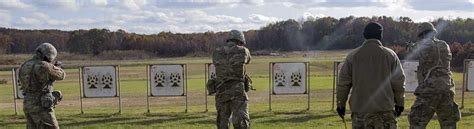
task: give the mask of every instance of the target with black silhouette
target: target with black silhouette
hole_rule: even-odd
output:
[[[474,90],[474,59],[466,59],[464,62],[463,82],[462,91],[461,109],[464,108],[465,91],[466,92],[473,92]]]
[[[307,110],[311,109],[310,108],[310,77],[309,62],[269,62],[269,78],[269,109],[272,110],[271,105],[272,102],[271,97],[273,95],[285,95],[308,94],[308,105]]]
[[[208,110],[208,96],[213,96],[216,94],[210,94],[208,93],[207,84],[209,79],[215,79],[216,77],[216,69],[214,64],[210,63],[205,63],[204,70],[205,68],[204,77],[205,75],[204,81],[205,81],[204,85],[205,93],[204,91],[205,95],[205,112],[209,111]]]
[[[80,76],[81,101],[81,113],[83,113],[83,98],[105,98],[118,97],[119,107],[119,113],[121,113],[121,106],[120,87],[119,70],[119,66],[115,65],[108,66],[84,66],[79,68]]]
[[[419,64],[418,60],[403,60],[401,61],[402,65],[402,68],[404,72],[405,76],[405,92],[414,92],[418,86],[417,69]]]
[[[185,111],[187,112],[187,76],[186,72],[187,70],[185,64],[154,64],[147,66],[148,90],[147,105],[147,112],[150,113],[150,106],[149,97],[162,97],[183,96],[186,98],[186,107]]]
[[[24,97],[21,83],[19,79],[19,68],[13,68],[12,71],[12,78],[13,93],[14,105],[15,115],[19,114],[18,113],[17,103],[16,100],[19,99],[23,99]]]
[[[307,64],[305,63],[272,63],[271,67],[272,69],[272,89],[274,95],[279,94],[306,94],[307,92],[307,87],[308,83],[307,82],[308,79],[307,74]]]

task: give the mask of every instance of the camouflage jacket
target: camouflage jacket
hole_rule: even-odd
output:
[[[439,40],[433,37],[434,38],[429,38],[419,41],[409,50],[413,55],[410,59],[419,60],[419,66],[417,70],[417,76],[419,85],[415,91],[415,93],[431,93],[435,94],[442,93],[450,93],[454,94],[454,82],[452,79],[452,74],[450,68],[450,63],[452,56],[449,46],[445,41]]]
[[[39,98],[46,93],[51,93],[53,89],[50,85],[56,80],[61,80],[65,78],[65,72],[60,68],[55,66],[51,63],[43,61],[36,57],[22,64],[19,70],[19,78],[25,96],[24,107],[24,112],[36,112],[42,110]]]
[[[350,92],[350,108],[352,112],[365,113],[388,111],[392,111],[395,105],[404,106],[405,78],[403,70],[401,68],[401,64],[396,54],[390,49],[383,46],[379,40],[369,39],[364,42],[363,45],[350,52],[345,61],[340,71],[336,90],[338,107],[345,107]]]
[[[213,53],[212,59],[216,69],[216,81],[222,84],[217,87],[216,99],[221,99],[219,100],[226,101],[238,97],[244,97],[241,99],[248,99],[244,89],[244,86],[239,84],[243,83],[245,75],[245,65],[249,63],[251,58],[250,52],[246,47],[237,45],[233,42],[228,42],[226,46],[216,48]]]

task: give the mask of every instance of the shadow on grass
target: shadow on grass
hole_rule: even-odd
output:
[[[166,117],[150,119],[141,120],[137,121],[127,122],[116,123],[118,124],[122,124],[137,125],[147,125],[160,124],[170,122],[176,122],[184,120],[188,120],[202,118],[204,117],[192,116],[188,116],[186,117]]]
[[[109,118],[113,116],[117,116],[121,114],[115,113],[111,114],[103,113],[96,113],[94,114],[81,114],[71,115],[72,117],[87,118]]]
[[[322,119],[330,117],[334,117],[336,115],[330,114],[332,115],[319,115],[308,114],[304,115],[300,115],[290,116],[284,118],[268,120],[262,121],[258,123],[269,123],[267,124],[276,123],[301,123],[306,122],[311,120],[315,120]]]
[[[462,112],[461,115],[461,117],[465,117],[473,116],[474,114],[474,112]],[[461,119],[462,119],[463,118],[461,118]]]
[[[12,122],[0,122],[0,127],[4,127],[9,126],[21,124],[25,124],[25,122],[23,121],[14,121]]]
[[[132,120],[137,118],[105,118],[103,119],[95,120],[91,120],[79,122],[69,123],[65,124],[61,124],[59,125],[68,127],[74,126],[84,126],[88,125],[103,124],[111,123],[121,121],[127,121]]]
[[[204,119],[195,121],[186,122],[186,124],[194,124],[192,125],[199,124],[216,124],[216,121],[214,117],[214,119],[210,118],[208,118]]]

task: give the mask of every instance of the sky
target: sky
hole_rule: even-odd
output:
[[[188,33],[214,31],[228,31],[232,29],[245,30],[258,29],[270,23],[290,19],[302,19],[310,17],[318,18],[328,16],[338,18],[350,16],[376,16],[409,17],[416,22],[429,21],[438,18],[452,19],[457,17],[464,18],[474,18],[474,0],[0,0],[0,27],[23,29],[49,29],[70,30],[100,28],[105,28],[114,31],[120,29],[130,32],[145,34],[155,34],[164,31],[168,31],[176,33]]]

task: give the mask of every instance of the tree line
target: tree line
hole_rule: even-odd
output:
[[[118,51],[138,50],[146,52],[153,56],[168,57],[184,56],[195,53],[200,53],[209,54],[215,46],[224,44],[227,37],[227,32],[178,33],[164,32],[149,35],[132,33],[122,30],[112,31],[105,29],[75,30],[73,31],[49,30],[23,30],[8,28],[0,28],[0,53],[5,54],[31,53],[39,43],[47,42],[51,43],[58,48],[59,51],[80,54],[97,55],[107,51]],[[364,41],[362,34],[365,25],[370,22],[376,22],[381,23],[384,27],[384,36],[382,41],[385,46],[404,46],[407,42],[416,40],[416,28],[419,23],[415,23],[412,19],[405,17],[396,18],[383,16],[365,17],[358,17],[350,16],[338,19],[331,17],[296,19],[298,20],[290,19],[269,24],[257,30],[249,30],[245,32],[248,47],[253,51],[296,51],[319,50],[351,49],[359,46]],[[466,19],[460,18],[456,19],[439,19],[432,21],[439,30],[438,38],[446,41],[450,44],[457,43],[462,46],[474,42],[474,21],[471,17]]]

